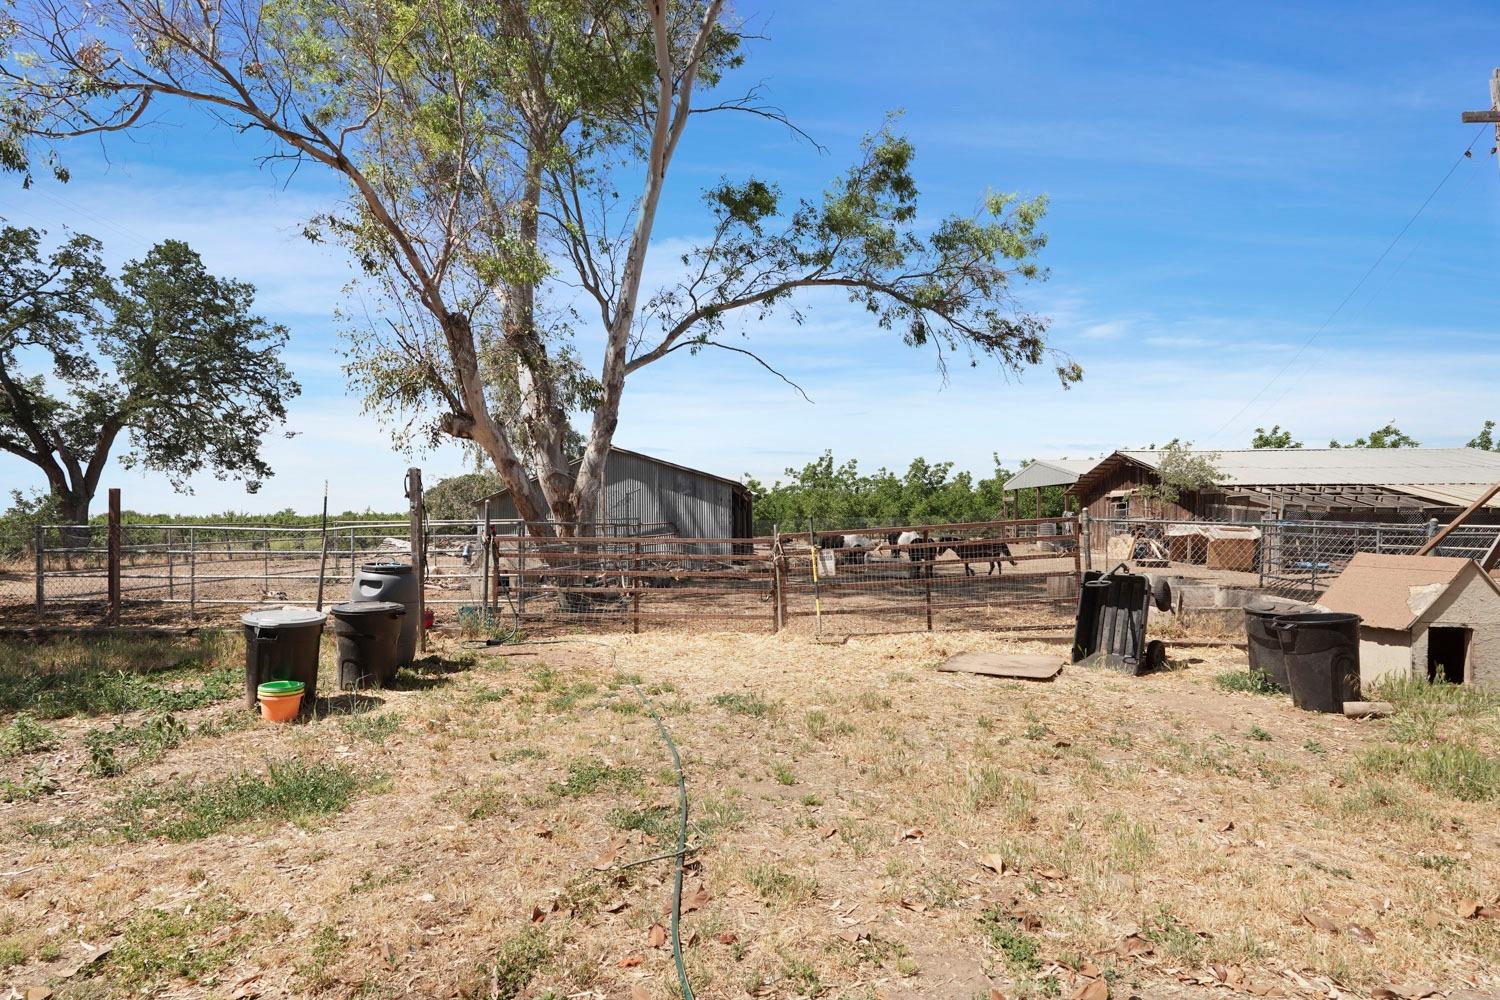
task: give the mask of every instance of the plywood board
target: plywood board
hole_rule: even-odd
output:
[[[1063,659],[1055,656],[1030,654],[1007,654],[976,652],[967,652],[958,654],[939,664],[937,670],[947,672],[963,672],[1003,678],[1037,680],[1052,680],[1059,674],[1063,666]]]

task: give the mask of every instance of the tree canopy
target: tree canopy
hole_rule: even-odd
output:
[[[1485,420],[1479,433],[1467,443],[1466,447],[1490,451],[1500,451],[1500,442],[1495,441],[1494,430],[1496,425],[1494,420]]]
[[[1332,439],[1329,444],[1330,448],[1350,447],[1357,448],[1411,448],[1420,447],[1420,442],[1412,438],[1395,426],[1394,421],[1390,421],[1386,425],[1371,432],[1366,436],[1358,438],[1346,446]]]
[[[212,275],[185,242],[165,241],[111,277],[99,258],[100,244],[90,237],[76,234],[49,252],[43,249],[43,232],[0,223],[0,448],[40,468],[62,517],[82,524],[108,458],[123,433],[128,446],[120,461],[166,475],[179,490],[198,472],[243,479],[252,493],[271,472],[261,452],[263,437],[286,418],[285,405],[300,389],[278,357],[288,332],[252,313],[254,290],[250,285]]]
[[[660,287],[643,287],[659,201],[687,125],[704,113],[748,113],[801,134],[753,88],[733,92],[726,79],[745,59],[746,34],[716,0],[654,0],[637,6],[593,0],[233,0],[200,9],[157,0],[112,0],[83,10],[45,0],[15,0],[0,52],[0,165],[25,173],[41,162],[63,173],[59,142],[77,136],[136,130],[167,100],[199,104],[233,129],[262,133],[272,144],[268,159],[320,166],[345,179],[349,198],[310,223],[310,236],[342,242],[364,269],[368,294],[381,298],[373,326],[352,309],[348,372],[374,408],[401,414],[398,432],[408,440],[433,441],[445,435],[477,443],[512,490],[522,516],[570,521],[594,506],[628,376],[671,355],[721,348],[773,366],[731,338],[735,315],[759,320],[779,310],[796,322],[796,295],[819,288],[842,293],[909,346],[931,350],[936,363],[992,361],[1007,374],[1049,362],[1065,386],[1082,376],[1078,365],[1048,348],[1047,321],[1019,302],[1020,287],[1042,278],[1044,199],[987,193],[973,212],[920,221],[913,145],[890,124],[871,133],[851,165],[818,196],[790,197],[764,178],[727,178],[704,193],[703,242],[684,253]],[[588,426],[582,460],[574,472],[566,444],[573,414]],[[581,333],[603,348],[591,362],[576,345]]]
[[[1251,442],[1252,449],[1297,449],[1303,447],[1302,442],[1293,440],[1293,435],[1288,429],[1283,431],[1278,423],[1268,430],[1257,426]]]

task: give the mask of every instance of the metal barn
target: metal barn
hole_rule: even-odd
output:
[[[707,538],[747,538],[753,536],[751,502],[748,490],[739,482],[621,448],[612,448],[606,460],[604,486],[596,519],[607,533],[629,535],[651,534]],[[519,517],[508,489],[475,501],[481,511],[488,501],[491,518],[503,520]]]

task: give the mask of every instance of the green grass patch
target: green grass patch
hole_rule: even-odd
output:
[[[7,803],[22,801],[33,801],[54,793],[61,787],[41,766],[34,766],[26,770],[18,780],[8,778],[0,779],[0,802]]]
[[[1007,970],[1014,977],[1029,976],[1039,971],[1042,966],[1039,941],[1025,930],[1020,921],[997,907],[991,907],[981,912],[979,920],[981,930],[990,944],[1002,957]]]
[[[1215,685],[1224,691],[1248,693],[1262,695],[1277,695],[1282,692],[1262,670],[1238,670],[1218,673],[1214,680]]]
[[[213,986],[213,974],[246,948],[245,935],[251,928],[235,928],[227,933],[220,929],[243,921],[245,915],[218,898],[198,901],[191,907],[167,909],[151,908],[135,914],[125,923],[110,955],[88,971],[118,989],[139,993],[156,992],[156,988],[176,979]]]
[[[793,875],[774,865],[768,863],[750,867],[746,873],[747,881],[761,899],[769,903],[782,905],[806,901],[816,894],[818,885],[815,879]]]
[[[618,808],[610,811],[605,818],[611,826],[622,830],[643,832],[661,845],[675,843],[679,827],[678,809],[663,804],[634,809]]]
[[[188,727],[171,714],[155,715],[137,726],[126,726],[117,722],[112,728],[92,730],[84,738],[83,743],[89,754],[88,769],[95,776],[106,777],[118,775],[135,766],[159,761],[168,751],[180,745],[189,735]]]
[[[804,725],[809,736],[814,739],[823,742],[832,738],[850,735],[854,732],[854,725],[846,720],[833,718],[825,710],[814,709],[806,712],[804,716]]]
[[[1417,747],[1389,745],[1377,747],[1366,752],[1360,760],[1364,768],[1377,773],[1402,775],[1435,792],[1464,801],[1486,801],[1500,797],[1500,758],[1486,754],[1464,742],[1439,742]]]
[[[352,737],[366,740],[380,745],[400,728],[401,716],[397,713],[387,712],[380,714],[363,713],[346,717],[340,720],[340,728]]]
[[[785,764],[779,763],[772,768],[773,776],[778,784],[785,786],[791,786],[797,784],[797,779],[794,772]]]
[[[237,647],[226,635],[205,632],[199,636],[176,639],[147,639],[132,637],[109,637],[39,643],[6,643],[0,646],[0,714],[25,710],[42,719],[115,714],[143,710],[174,712],[200,708],[235,696],[242,681],[242,665],[235,664]]]
[[[1253,740],[1263,742],[1268,742],[1272,740],[1272,736],[1269,732],[1258,725],[1252,725],[1247,732],[1247,736]]]
[[[643,778],[642,772],[636,768],[618,767],[597,761],[574,761],[569,767],[567,778],[563,782],[549,784],[549,790],[554,794],[566,797],[576,797],[591,794],[606,788],[630,787],[639,785]]]
[[[159,838],[180,842],[201,839],[242,823],[300,821],[343,811],[361,782],[348,766],[294,759],[272,762],[265,773],[241,772],[207,784],[184,780],[159,788],[143,788],[113,804],[108,821],[113,833],[130,841]]]
[[[478,977],[483,984],[481,995],[497,1000],[515,1000],[520,997],[537,973],[553,955],[554,949],[542,930],[529,926],[504,941],[491,959],[480,967]]]
[[[709,698],[710,703],[733,714],[759,718],[767,717],[776,711],[776,704],[762,699],[753,694],[741,693],[722,693]]]

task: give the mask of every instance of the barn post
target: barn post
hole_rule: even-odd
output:
[[[110,488],[108,496],[107,561],[108,587],[108,625],[115,626],[120,625],[122,532],[121,523],[121,492],[119,488]]]
[[[1070,516],[1073,537],[1074,571],[1076,579],[1081,583],[1083,571],[1083,543],[1084,537],[1080,517]]]
[[[1084,510],[1079,513],[1078,518],[1080,537],[1080,546],[1082,550],[1082,567],[1085,572],[1092,570],[1091,532],[1091,518],[1088,510]]]

